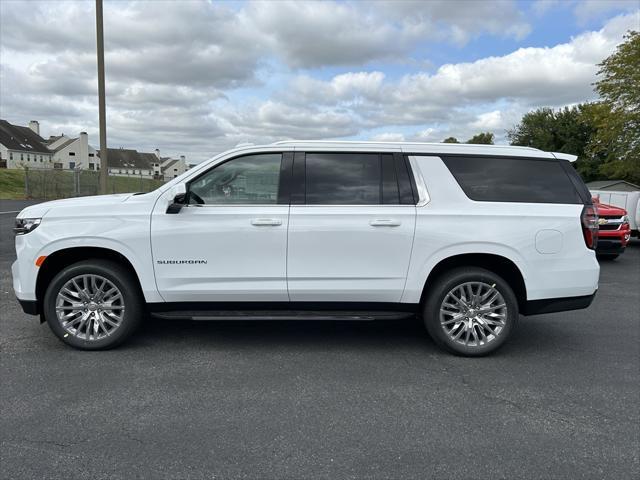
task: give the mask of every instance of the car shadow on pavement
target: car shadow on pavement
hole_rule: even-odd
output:
[[[186,350],[204,348],[273,350],[283,348],[308,351],[312,350],[341,349],[345,351],[380,350],[414,351],[429,354],[446,354],[431,340],[420,319],[363,321],[315,321],[311,320],[279,321],[249,321],[235,320],[206,321],[170,320],[147,318],[136,336],[118,349],[131,349],[182,348]],[[509,341],[491,356],[516,355],[524,353],[538,355],[565,348],[567,331],[579,326],[560,322],[542,322],[521,317],[519,326]]]

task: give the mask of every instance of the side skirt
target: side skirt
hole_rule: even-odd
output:
[[[157,318],[170,319],[209,320],[345,320],[353,321],[374,320],[396,320],[409,318],[414,316],[418,310],[418,304],[360,303],[288,302],[251,302],[245,303],[199,302],[197,303],[159,303],[147,304],[151,315]]]

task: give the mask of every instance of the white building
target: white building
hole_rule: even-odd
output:
[[[165,157],[161,157],[159,149],[155,149],[155,155],[156,159],[152,164],[154,178],[167,181],[180,175],[189,169],[189,165],[187,163],[184,155],[182,155],[178,158]]]
[[[129,176],[147,178],[153,178],[154,174],[154,169],[152,165],[156,157],[154,154],[141,152],[132,149],[116,148],[107,148],[107,155],[109,170],[109,175],[124,176]]]
[[[52,152],[47,148],[45,140],[39,134],[39,123],[36,121],[30,121],[28,127],[14,125],[5,120],[0,120],[0,167],[7,168],[48,168],[52,166]]]
[[[77,138],[71,138],[63,134],[59,136],[50,137],[48,141],[48,148],[53,151],[53,168],[58,169],[71,170],[75,169],[92,171],[100,169],[100,162],[96,150],[88,144],[88,137],[86,132],[81,132]]]

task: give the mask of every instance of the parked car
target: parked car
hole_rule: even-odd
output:
[[[271,145],[233,149],[206,161],[149,194],[114,195],[60,200],[27,207],[18,215],[15,228],[17,259],[12,268],[14,290],[25,312],[40,315],[60,339],[73,347],[92,350],[114,347],[131,335],[144,315],[175,319],[398,319],[418,314],[436,343],[457,354],[481,356],[501,347],[515,329],[519,316],[586,308],[592,302],[598,286],[599,268],[594,249],[598,233],[597,213],[587,188],[568,161],[576,157],[520,147],[406,143],[282,142]]]
[[[640,238],[640,191],[621,191],[599,190],[591,190],[591,194],[604,204],[625,209],[627,214],[632,237]]]
[[[630,239],[631,233],[629,221],[626,210],[613,206],[601,203],[596,196],[593,200],[597,210],[599,219],[598,224],[599,228],[596,252],[598,257],[604,259],[614,259],[623,253]]]

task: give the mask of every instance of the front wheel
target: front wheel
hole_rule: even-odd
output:
[[[116,263],[102,260],[87,260],[66,267],[54,277],[45,294],[43,305],[45,317],[52,331],[64,342],[76,348],[86,350],[102,350],[112,348],[122,343],[135,331],[143,315],[143,301],[139,286],[128,270]]]
[[[427,330],[436,343],[455,354],[466,356],[480,356],[488,354],[502,346],[515,328],[519,314],[517,300],[510,286],[499,276],[488,270],[476,267],[467,267],[453,270],[439,277],[431,288],[425,304],[424,319]]]

